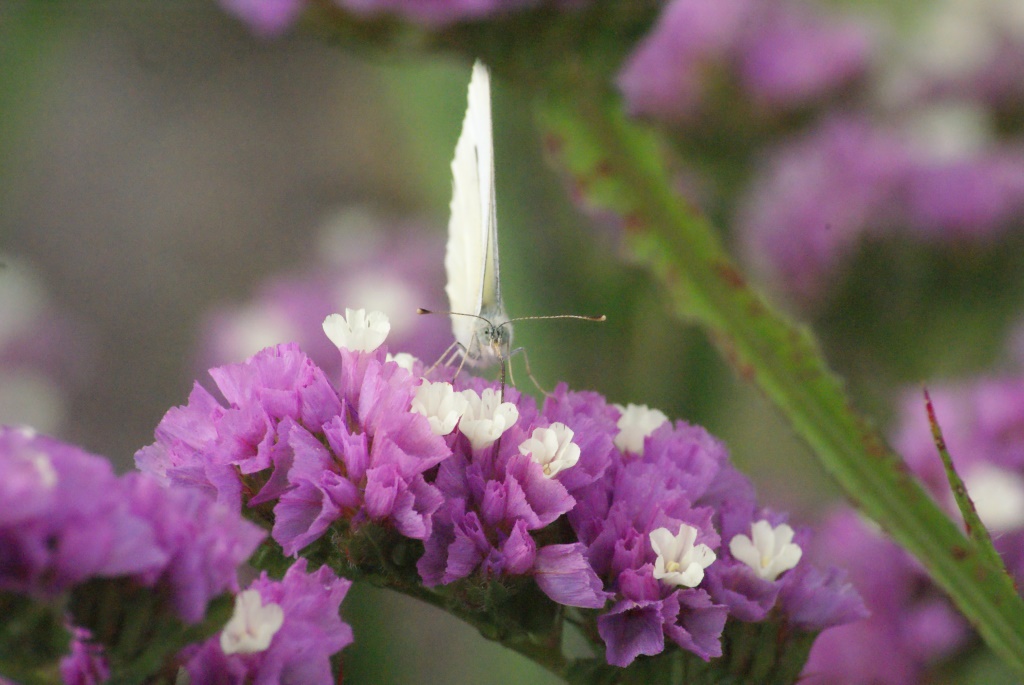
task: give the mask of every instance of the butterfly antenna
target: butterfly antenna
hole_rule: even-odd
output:
[[[417,313],[421,315],[440,314],[452,316],[466,316],[476,318],[489,324],[492,322],[490,320],[482,316],[474,314],[461,312],[455,312],[444,310],[429,310],[422,308],[418,308]],[[549,317],[535,317],[538,318],[551,318]],[[587,318],[585,317],[577,317],[580,318]]]
[[[605,322],[607,319],[606,315],[591,316],[585,315],[562,314],[560,315],[551,315],[531,316],[519,317],[511,319],[506,323],[532,320],[555,319],[575,319],[596,322]]]

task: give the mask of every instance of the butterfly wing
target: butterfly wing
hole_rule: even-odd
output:
[[[498,274],[494,174],[489,72],[478,60],[474,65],[468,92],[468,105],[452,163],[453,189],[445,265],[448,281],[446,288],[452,312],[497,318],[496,324],[507,320],[501,302]],[[473,316],[452,316],[453,334],[469,359],[474,360],[486,353],[477,339],[477,333],[485,323]]]

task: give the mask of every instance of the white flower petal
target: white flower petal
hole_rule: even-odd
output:
[[[389,352],[386,356],[386,361],[393,361],[400,367],[412,374],[414,373],[415,364],[418,360],[415,356],[409,353],[401,352],[393,355]]]
[[[422,414],[427,418],[433,433],[437,435],[448,435],[453,431],[456,425],[467,409],[469,402],[462,393],[456,393],[452,385],[446,382],[430,382],[424,380],[417,388],[411,404],[411,411]]]
[[[377,311],[368,312],[364,309],[346,309],[344,316],[337,314],[332,314],[326,317],[323,323],[323,329],[331,341],[338,347],[354,351],[371,352],[379,347],[385,340],[390,330],[390,324],[388,318],[383,312]]]
[[[284,616],[282,608],[276,603],[263,604],[259,592],[255,590],[246,590],[236,596],[233,615],[221,631],[220,644],[224,654],[250,654],[267,650],[274,636],[283,624]]]
[[[545,428],[538,428],[534,430],[531,437],[519,445],[519,450],[521,454],[530,456],[532,460],[539,464],[542,468],[544,475],[549,478],[553,477],[563,470],[572,467],[578,462],[581,452],[580,447],[571,441],[575,433],[563,423],[556,422]]]
[[[1024,479],[1012,472],[986,463],[979,463],[964,475],[965,485],[982,521],[990,531],[999,533],[1021,528],[1024,524]]]
[[[500,393],[488,387],[481,396],[471,389],[462,391],[462,395],[466,398],[468,405],[459,424],[459,429],[469,440],[475,450],[492,444],[517,421],[519,416],[517,407],[510,402],[501,403]]]
[[[673,535],[668,528],[660,528],[650,532],[649,537],[653,551],[657,554],[653,577],[669,585],[685,587],[696,587],[703,580],[704,570],[714,562],[718,556],[705,544],[693,544],[696,539],[697,529],[686,524],[681,524],[678,534]]]
[[[761,520],[751,524],[751,537],[741,534],[734,536],[729,544],[730,552],[734,558],[749,566],[760,578],[770,581],[776,580],[782,573],[795,567],[803,555],[799,545],[792,542],[794,531],[789,525],[783,523],[773,528],[767,520]]]
[[[628,404],[627,406],[615,405],[622,413],[616,425],[619,431],[614,440],[615,446],[622,451],[639,455],[643,454],[645,438],[661,425],[669,420],[667,416],[659,410],[651,409],[645,405]]]

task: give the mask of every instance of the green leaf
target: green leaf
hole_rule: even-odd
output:
[[[974,504],[967,491],[965,484],[955,468],[950,454],[948,450],[928,390],[924,389],[923,393],[929,422],[935,444],[943,463],[947,478],[964,521],[968,535],[982,553],[988,557],[990,563],[1003,569],[1004,573],[1007,572],[1004,564],[993,544],[988,531],[978,515]]]

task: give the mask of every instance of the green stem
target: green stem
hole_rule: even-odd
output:
[[[896,455],[851,404],[839,379],[830,372],[813,337],[806,329],[790,323],[753,290],[728,257],[712,227],[673,191],[672,177],[662,158],[662,146],[654,134],[627,119],[620,104],[603,83],[589,78],[584,68],[568,67],[561,88],[540,98],[539,116],[548,137],[548,146],[587,201],[620,215],[632,251],[661,279],[678,313],[698,321],[741,376],[759,387],[813,450],[825,468],[866,513],[882,525],[903,546],[918,557],[997,653],[1024,676],[1024,607],[1008,576],[981,552],[928,497]]]

